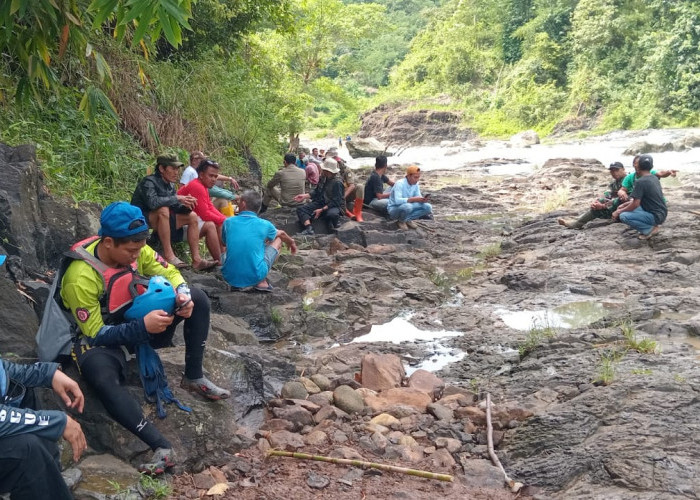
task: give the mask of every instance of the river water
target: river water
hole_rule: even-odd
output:
[[[460,147],[423,146],[411,147],[400,151],[389,159],[391,164],[419,164],[424,171],[440,169],[457,169],[468,167],[473,163],[495,158],[512,159],[514,163],[506,163],[482,168],[484,174],[499,175],[525,175],[551,158],[594,158],[607,165],[614,161],[621,161],[626,166],[631,166],[632,156],[623,154],[625,150],[635,143],[644,141],[653,144],[662,144],[675,141],[688,135],[700,135],[699,129],[673,129],[630,131],[618,131],[599,136],[594,136],[578,139],[554,140],[545,139],[545,143],[526,147],[513,147],[506,141],[486,141],[478,149],[469,147],[467,143]],[[653,153],[655,167],[659,169],[674,169],[684,172],[700,172],[700,148],[695,148],[688,151]],[[352,169],[374,165],[374,158],[357,158],[348,160]],[[350,157],[344,145],[339,151],[341,156],[346,159]],[[314,146],[324,147],[328,145],[319,140]]]

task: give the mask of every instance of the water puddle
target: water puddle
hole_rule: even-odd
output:
[[[620,305],[612,303],[589,301],[581,301],[564,304],[551,309],[534,310],[512,311],[498,308],[495,312],[507,326],[514,329],[524,331],[536,328],[581,328],[606,317],[611,311]]]
[[[679,337],[669,337],[661,340],[657,340],[660,346],[662,351],[684,349],[682,350],[689,349],[693,351],[696,359],[700,359],[700,337],[686,335]]]
[[[390,342],[394,344],[399,344],[405,342],[416,342],[427,350],[430,354],[418,363],[406,366],[406,372],[408,376],[420,368],[431,372],[437,371],[452,363],[460,360],[467,354],[462,351],[446,345],[439,340],[446,338],[460,336],[463,332],[444,330],[423,330],[410,323],[411,313],[396,317],[387,323],[379,325],[373,325],[369,333],[353,339],[351,343]]]

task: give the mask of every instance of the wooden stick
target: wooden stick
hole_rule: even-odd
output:
[[[371,468],[391,472],[396,472],[431,479],[450,482],[454,479],[452,475],[435,473],[419,470],[376,463],[357,460],[345,459],[300,453],[277,450],[269,450],[266,456],[278,456],[309,460],[313,460],[343,465],[348,465],[363,468]]]
[[[518,493],[524,485],[520,482],[516,482],[508,476],[499,459],[494,449],[493,442],[493,431],[491,417],[491,400],[490,393],[487,393],[486,398],[487,437],[487,444],[490,457],[493,463],[500,468],[504,476],[505,481],[511,489],[512,493]]]

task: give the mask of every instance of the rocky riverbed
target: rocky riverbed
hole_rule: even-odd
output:
[[[217,405],[202,404],[183,395],[184,403],[196,405],[195,415],[184,416],[174,407],[159,425],[179,443],[183,466],[173,481],[174,497],[198,498],[220,483],[228,489],[218,498],[496,498],[515,498],[487,457],[484,427],[485,393],[492,394],[497,453],[510,476],[526,485],[519,497],[552,498],[696,498],[700,489],[696,438],[700,380],[698,295],[700,206],[699,175],[685,172],[663,181],[670,211],[661,233],[647,243],[620,224],[596,220],[580,232],[557,225],[557,217],[576,217],[609,182],[606,167],[595,159],[552,159],[528,175],[484,175],[485,169],[504,163],[496,158],[450,170],[433,169],[422,177],[423,191],[433,193],[435,221],[420,221],[418,230],[397,231],[394,224],[368,213],[364,223],[347,222],[337,234],[298,239],[301,249],[297,255],[282,254],[271,277],[276,291],[266,295],[228,291],[216,274],[188,274],[188,279],[209,293],[215,312],[205,366],[216,379],[230,382],[237,398]],[[135,480],[129,466],[142,452],[131,438],[97,417],[88,438],[93,450],[82,467],[86,479],[78,485],[77,496],[88,499],[114,493],[96,479],[117,468],[103,452],[119,442],[125,489]],[[310,461],[264,456],[269,447],[323,455],[354,458],[454,475],[452,483]],[[391,388],[370,382],[362,358],[371,353],[387,355]],[[174,347],[162,354],[170,380],[177,380],[182,366],[182,347]],[[269,217],[281,227],[293,228],[294,215],[272,209]]]

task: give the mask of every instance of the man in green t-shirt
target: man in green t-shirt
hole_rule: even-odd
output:
[[[625,169],[622,163],[615,162],[609,165],[609,171],[614,181],[609,184],[608,190],[603,193],[603,196],[592,202],[588,211],[579,217],[576,221],[570,222],[562,218],[558,219],[558,223],[570,229],[582,229],[585,224],[597,218],[608,219],[612,219],[612,214],[619,204],[618,193],[621,187],[621,184],[626,175]]]
[[[640,178],[638,167],[639,160],[643,155],[636,155],[633,160],[633,166],[636,171],[626,175],[622,181],[621,187],[618,191],[618,196],[621,202],[625,202],[629,200],[629,195],[633,190],[635,181]],[[670,176],[675,177],[677,173],[677,170],[665,170],[659,171],[653,168],[650,173],[660,179],[665,178]]]

